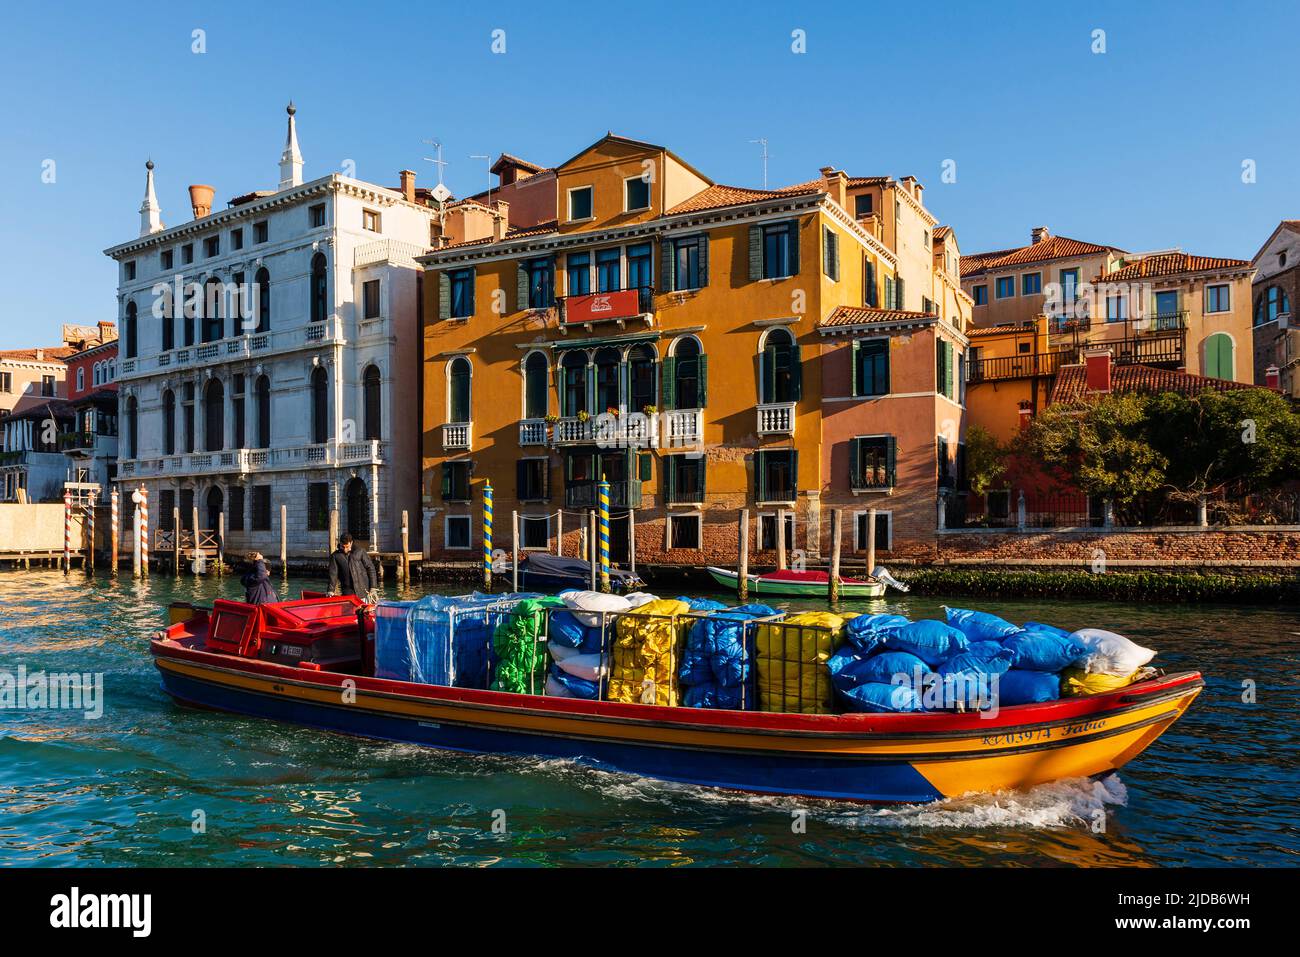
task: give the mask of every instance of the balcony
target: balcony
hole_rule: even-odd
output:
[[[595,418],[582,419],[577,416],[567,416],[559,419],[555,425],[554,432],[554,445],[590,443],[595,442]]]
[[[851,476],[850,486],[853,492],[888,491],[896,486],[896,472],[894,468],[883,466],[864,466],[859,474]]]
[[[340,324],[336,318],[332,317],[326,321],[267,332],[252,332],[212,341],[181,346],[151,355],[122,361],[119,366],[119,379],[141,376],[158,371],[198,364],[209,365],[216,362],[237,360],[258,356],[282,353],[344,341]]]
[[[472,440],[472,423],[447,423],[442,426],[443,432],[443,449],[452,450],[470,449]]]
[[[635,508],[641,505],[642,498],[640,481],[636,480],[610,481],[610,508]],[[598,482],[589,481],[575,483],[565,486],[565,508],[598,508]]]
[[[64,433],[59,436],[59,446],[62,451],[72,453],[93,453],[96,442],[96,433],[89,431],[84,430]]]
[[[659,440],[660,447],[675,448],[701,446],[703,439],[703,411],[697,408],[689,410],[675,410],[659,414],[658,419],[660,431]]]
[[[546,420],[539,418],[521,420],[519,424],[519,446],[545,446],[548,441]]]
[[[230,449],[211,452],[198,451],[151,458],[124,459],[119,461],[119,472],[125,476],[150,476],[220,474],[245,474],[259,472],[364,465],[383,465],[384,443],[376,440],[348,443],[326,443],[270,449]]]
[[[1045,353],[1022,354],[1011,356],[974,359],[970,361],[968,382],[972,384],[984,382],[1053,375],[1058,371],[1063,362],[1073,360],[1074,350],[1057,350]]]
[[[791,402],[760,404],[757,408],[757,431],[759,435],[784,434],[793,436],[795,425],[795,403]]]

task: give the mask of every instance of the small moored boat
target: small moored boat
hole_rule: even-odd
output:
[[[968,792],[1023,788],[1059,779],[1103,775],[1134,759],[1183,714],[1204,686],[1198,672],[1153,676],[1112,692],[973,712],[807,714],[715,710],[520,694],[375,678],[372,617],[355,597],[314,597],[259,607],[219,599],[211,609],[173,608],[173,624],[152,639],[151,650],[165,690],[179,702],[333,731],[467,752],[525,754],[578,760],[605,768],[698,785],[759,792],[879,802],[923,802]]]
[[[805,571],[782,570],[768,573],[747,575],[749,593],[793,597],[827,597],[829,593],[829,573],[816,570]],[[885,594],[885,583],[874,579],[864,579],[840,576],[840,597],[853,598],[878,598]],[[716,582],[730,590],[734,590],[738,583],[738,572],[710,565],[707,570]]]

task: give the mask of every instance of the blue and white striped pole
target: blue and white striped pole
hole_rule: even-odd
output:
[[[490,591],[492,586],[492,542],[493,520],[493,490],[489,479],[485,484],[483,492],[483,516],[482,520],[483,536],[483,569],[485,590]]]
[[[610,592],[610,564],[609,557],[610,545],[609,522],[610,494],[610,484],[602,473],[599,489],[598,529],[600,564],[600,578],[602,592]]]

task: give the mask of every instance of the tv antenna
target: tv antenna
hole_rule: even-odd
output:
[[[436,158],[423,157],[424,161],[429,162],[437,167],[438,173],[438,182],[433,191],[434,197],[441,206],[451,194],[444,183],[444,174],[445,166],[449,164],[442,159],[442,144],[438,141],[426,138],[423,142],[434,147],[436,152]]]
[[[762,181],[764,190],[768,190],[768,161],[769,157],[768,146],[768,140],[765,138],[759,138],[748,141],[752,144],[760,144],[761,148],[762,170],[763,168]]]
[[[492,156],[485,154],[470,154],[469,159],[480,159],[485,161],[488,167],[487,174],[487,186],[486,201],[485,205],[490,209],[491,205],[492,179],[491,167],[492,163]]]

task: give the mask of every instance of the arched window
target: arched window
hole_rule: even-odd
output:
[[[311,408],[312,442],[316,444],[322,444],[328,441],[329,434],[328,423],[328,376],[326,370],[320,366],[315,366],[311,375]]]
[[[1206,339],[1204,345],[1204,358],[1203,362],[1204,374],[1209,377],[1226,380],[1234,380],[1234,349],[1231,337],[1224,333],[1216,333]]]
[[[271,406],[270,385],[268,376],[263,375],[258,378],[255,388],[257,411],[257,448],[266,449],[270,447],[271,441]]]
[[[163,393],[163,441],[164,455],[174,455],[176,451],[176,402],[175,393],[169,389]]]
[[[128,457],[133,459],[138,457],[138,404],[135,396],[130,396],[127,401],[127,433]]]
[[[85,367],[78,367],[76,375],[76,388],[78,392],[85,390]],[[99,366],[95,365],[95,371],[97,372]]]
[[[221,380],[213,378],[207,385],[203,393],[205,451],[220,451],[225,447],[224,424],[224,388]]]
[[[620,405],[620,355],[616,349],[606,347],[597,351],[595,359],[596,371],[596,413],[602,413],[611,408],[619,409]]]
[[[158,309],[160,313],[162,351],[169,351],[175,348],[175,303],[172,284],[165,284],[159,296]]]
[[[561,363],[561,407],[560,414],[564,416],[574,416],[583,411],[590,411],[588,407],[588,380],[587,357],[584,352],[570,351],[564,357]]]
[[[202,336],[202,342],[211,342],[219,340],[222,336],[223,322],[223,304],[224,292],[223,285],[215,276],[207,280],[204,289]]]
[[[257,319],[256,331],[260,333],[269,332],[271,325],[271,298],[270,277],[268,269],[264,267],[258,270],[255,276],[256,293]]]
[[[450,423],[471,423],[471,384],[472,368],[469,360],[462,355],[451,360],[449,367],[449,397],[448,406]]]
[[[800,350],[789,331],[782,328],[774,328],[767,333],[762,350],[760,365],[760,403],[784,403],[798,401],[801,395],[801,379]]]
[[[378,367],[373,364],[367,367],[363,375],[364,425],[364,439],[369,440],[377,440],[382,438],[382,419],[381,376]]]
[[[127,358],[135,358],[138,353],[137,323],[138,307],[133,300],[126,303],[125,318],[125,350]]]
[[[206,529],[215,530],[220,527],[220,518],[223,508],[223,494],[220,486],[214,485],[209,490],[206,497],[207,519]]]
[[[370,540],[370,522],[368,496],[365,484],[360,478],[355,476],[350,479],[345,487],[346,521],[347,531],[356,540],[366,541]]]
[[[1259,325],[1276,320],[1280,314],[1290,314],[1289,298],[1285,291],[1273,284],[1256,298],[1254,313],[1254,324]]]
[[[640,413],[648,406],[657,406],[657,356],[653,347],[647,343],[642,343],[633,347],[629,352],[628,360],[629,370],[629,391],[628,408],[629,412]]]
[[[327,267],[326,258],[323,253],[318,253],[312,258],[310,280],[310,322],[323,322],[328,316],[327,303]]]
[[[548,414],[549,408],[547,383],[548,367],[546,358],[540,351],[528,354],[524,364],[524,390],[525,418],[543,418]]]

